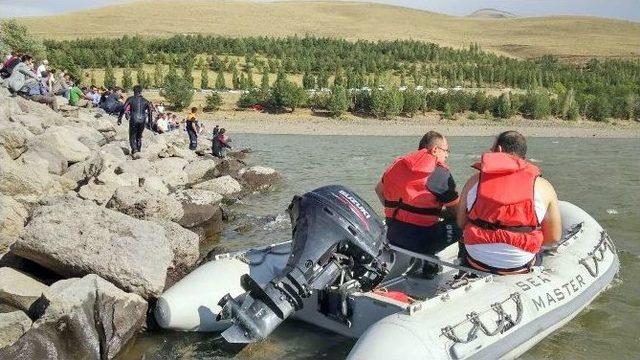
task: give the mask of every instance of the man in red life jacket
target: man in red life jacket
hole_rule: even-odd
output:
[[[527,148],[526,141],[523,135],[515,131],[505,131],[497,137],[491,151],[482,155],[481,161],[473,166],[480,172],[471,177],[463,188],[457,217],[459,226],[464,229],[463,234],[467,265],[477,269],[498,274],[516,274],[528,272],[531,266],[539,264],[540,258],[539,253],[542,245],[550,245],[560,240],[562,229],[557,196],[553,186],[540,176],[540,169],[525,159]]]
[[[429,131],[420,141],[418,150],[398,158],[387,168],[375,190],[384,207],[387,226],[387,238],[390,244],[418,253],[433,255],[459,240],[461,233],[455,222],[456,207],[459,200],[455,182],[445,162],[449,154],[449,146],[446,138],[435,131]],[[436,264],[424,263],[423,275],[429,278],[439,271]],[[447,220],[443,219],[443,209],[448,210]]]

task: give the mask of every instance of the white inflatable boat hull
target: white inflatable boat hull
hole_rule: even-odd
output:
[[[343,335],[359,339],[349,355],[350,359],[366,360],[385,359],[480,359],[515,358],[573,318],[610,284],[618,270],[619,264],[612,242],[597,222],[581,209],[569,203],[561,202],[561,210],[565,233],[572,229],[578,230],[555,250],[546,254],[541,267],[528,274],[505,276],[490,276],[465,282],[451,282],[455,270],[448,269],[433,280],[415,279],[402,274],[408,260],[406,256],[396,255],[396,262],[404,265],[395,266],[387,280],[380,285],[383,289],[401,291],[427,300],[407,304],[373,292],[352,294],[348,299],[351,315],[348,322],[336,320],[318,312],[318,300],[314,295],[305,301],[305,307],[295,314],[296,318]],[[277,276],[286,263],[289,255],[290,243],[286,242],[267,247],[218,256],[212,261],[201,266],[168,290],[159,298],[155,315],[160,326],[169,329],[192,331],[222,331],[231,324],[215,320],[220,308],[217,303],[227,292],[236,298],[244,293],[239,280],[241,275],[248,273],[261,284]],[[441,259],[454,260],[456,251],[451,247],[439,255]]]

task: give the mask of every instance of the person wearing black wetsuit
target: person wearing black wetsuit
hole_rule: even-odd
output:
[[[142,143],[142,136],[145,125],[145,117],[150,124],[152,120],[152,110],[151,103],[141,95],[142,89],[140,85],[136,85],[134,88],[134,96],[128,98],[120,111],[118,118],[118,125],[120,125],[126,109],[129,109],[129,139],[132,157],[136,153],[141,151]]]

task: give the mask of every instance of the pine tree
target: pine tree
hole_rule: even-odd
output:
[[[149,83],[149,79],[143,67],[143,66],[142,62],[138,67],[136,71],[136,77],[137,83],[143,87],[144,88],[148,88],[150,84]]]
[[[305,89],[314,89],[316,86],[316,80],[314,76],[308,72],[304,72],[302,80],[304,90]]]
[[[108,65],[105,70],[104,81],[104,87],[110,89],[116,87],[116,80],[111,64],[108,64]]]
[[[90,83],[93,87],[94,86],[97,84],[95,79],[95,75],[94,71],[91,71]]]
[[[200,85],[201,89],[207,89],[209,88],[208,71],[206,67],[203,67],[201,71],[201,81]]]
[[[217,75],[215,84],[214,88],[217,90],[226,90],[226,84],[223,71],[221,70],[220,70]]]
[[[133,85],[132,83],[133,83],[131,71],[129,68],[125,68],[123,71],[122,84],[122,88],[127,91],[131,89]]]
[[[502,93],[497,100],[494,106],[493,113],[496,117],[505,119],[510,117],[512,113],[512,106],[510,97],[509,93]]]
[[[262,76],[261,79],[261,88],[264,92],[265,91],[269,89],[269,68],[265,66],[263,70]]]
[[[153,84],[155,88],[159,88],[163,85],[164,79],[163,71],[162,70],[162,66],[159,62],[154,65]]]
[[[334,86],[331,90],[331,94],[328,101],[327,105],[327,109],[332,117],[339,117],[347,111],[348,107],[347,91],[344,87],[340,86]]]
[[[237,69],[234,64],[232,71],[232,88],[236,90],[241,88],[241,86],[239,74]]]
[[[334,87],[339,86],[346,86],[345,81],[342,73],[342,69],[338,69],[336,72],[334,79],[333,85]]]
[[[574,100],[574,91],[575,90],[571,89],[564,94],[561,105],[561,110],[559,115],[563,118],[568,118],[569,113],[573,106],[574,107],[575,107]]]
[[[255,88],[255,83],[253,77],[253,70],[251,67],[247,67],[246,74],[246,84],[247,89],[251,89]]]

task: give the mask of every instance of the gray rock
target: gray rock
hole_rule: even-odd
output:
[[[196,263],[199,257],[199,236],[195,233],[182,227],[174,222],[155,220],[156,223],[165,229],[166,236],[170,244],[174,257],[172,264],[167,273],[167,280],[165,289],[183,277],[191,270]]]
[[[28,143],[28,150],[25,155],[34,155],[45,160],[49,163],[48,171],[55,174],[60,175],[67,170],[68,165],[82,161],[88,158],[91,154],[91,150],[79,140],[79,136],[71,130],[61,127],[50,127],[44,134],[34,137]]]
[[[69,179],[77,183],[88,183],[90,179],[98,176],[102,170],[103,166],[103,160],[102,156],[99,151],[94,151],[87,160],[73,164],[67,170],[63,175],[64,177]]]
[[[183,170],[187,175],[188,182],[192,184],[209,180],[215,178],[216,171],[216,167],[220,161],[206,159],[208,160],[202,160],[194,161],[185,166]]]
[[[186,160],[191,161],[196,160],[197,156],[193,151],[183,146],[169,145],[164,149],[158,153],[158,157],[162,158],[177,157],[182,158]]]
[[[30,132],[35,135],[39,135],[45,132],[45,128],[42,121],[39,117],[27,114],[22,115],[12,115],[11,118],[12,121],[21,125],[27,129]]]
[[[15,343],[24,333],[28,331],[32,324],[31,320],[23,311],[13,311],[15,312],[4,313],[0,313],[0,349],[5,348]]]
[[[239,179],[239,172],[245,167],[245,163],[235,159],[228,158],[221,161],[216,167],[216,177],[224,176],[228,175],[237,179]]]
[[[10,197],[0,194],[0,253],[4,252],[19,236],[24,227],[28,214],[27,210],[19,203]]]
[[[33,325],[14,345],[0,350],[0,358],[21,360],[34,359],[113,359],[127,343],[144,325],[147,308],[147,304],[140,296],[124,292],[98,276],[93,274],[79,279],[62,280],[52,285],[49,293],[46,298],[50,303],[43,315]]]
[[[243,169],[240,173],[240,175],[248,190],[253,191],[262,191],[266,190],[270,188],[274,185],[280,180],[280,176],[274,169],[266,167],[260,166],[253,166],[247,169]]]
[[[2,267],[0,270],[0,301],[22,310],[28,311],[34,302],[40,298],[48,290],[47,286],[32,278],[18,271],[8,267]]]
[[[103,205],[107,203],[113,196],[117,187],[112,184],[97,184],[94,182],[90,182],[81,187],[78,192],[78,196],[83,199],[92,201],[99,205]]]
[[[13,161],[6,158],[0,158],[0,193],[14,197],[19,197],[30,201],[45,195],[55,195],[63,193],[60,185],[46,170],[39,167],[28,167],[19,162]],[[5,148],[1,148],[3,152]]]
[[[198,189],[187,189],[176,192],[172,195],[183,204],[206,205],[219,205],[223,199],[223,196],[213,191]]]
[[[61,201],[35,210],[21,237],[11,247],[12,253],[33,261],[63,276],[83,276],[90,273],[97,274],[123,289],[137,293],[144,297],[155,296],[162,291],[166,277],[166,270],[171,264],[173,255],[163,228],[153,223],[136,219],[112,210],[101,207],[86,201]]]
[[[189,162],[181,158],[172,157],[158,160],[153,163],[156,170],[156,174],[161,177],[162,177],[166,184],[173,187],[182,186],[186,185],[188,183],[188,179],[187,174],[183,170],[188,163]]]
[[[108,208],[116,210],[133,217],[140,219],[147,219],[154,218],[168,220],[179,220],[183,215],[182,205],[172,197],[163,194],[147,192],[144,188],[131,186],[117,188],[113,196],[106,205]]]
[[[27,151],[27,143],[34,135],[21,126],[9,126],[5,127],[0,127],[0,146],[4,147],[8,155],[13,159],[17,159],[22,154]]]
[[[199,189],[212,191],[217,193],[221,195],[226,199],[232,199],[242,191],[242,188],[239,182],[233,178],[231,176],[227,175],[200,183],[193,186],[194,189]]]
[[[146,176],[142,178],[143,180],[143,185],[144,189],[150,193],[157,193],[165,195],[169,194],[169,190],[161,177],[157,176]]]

